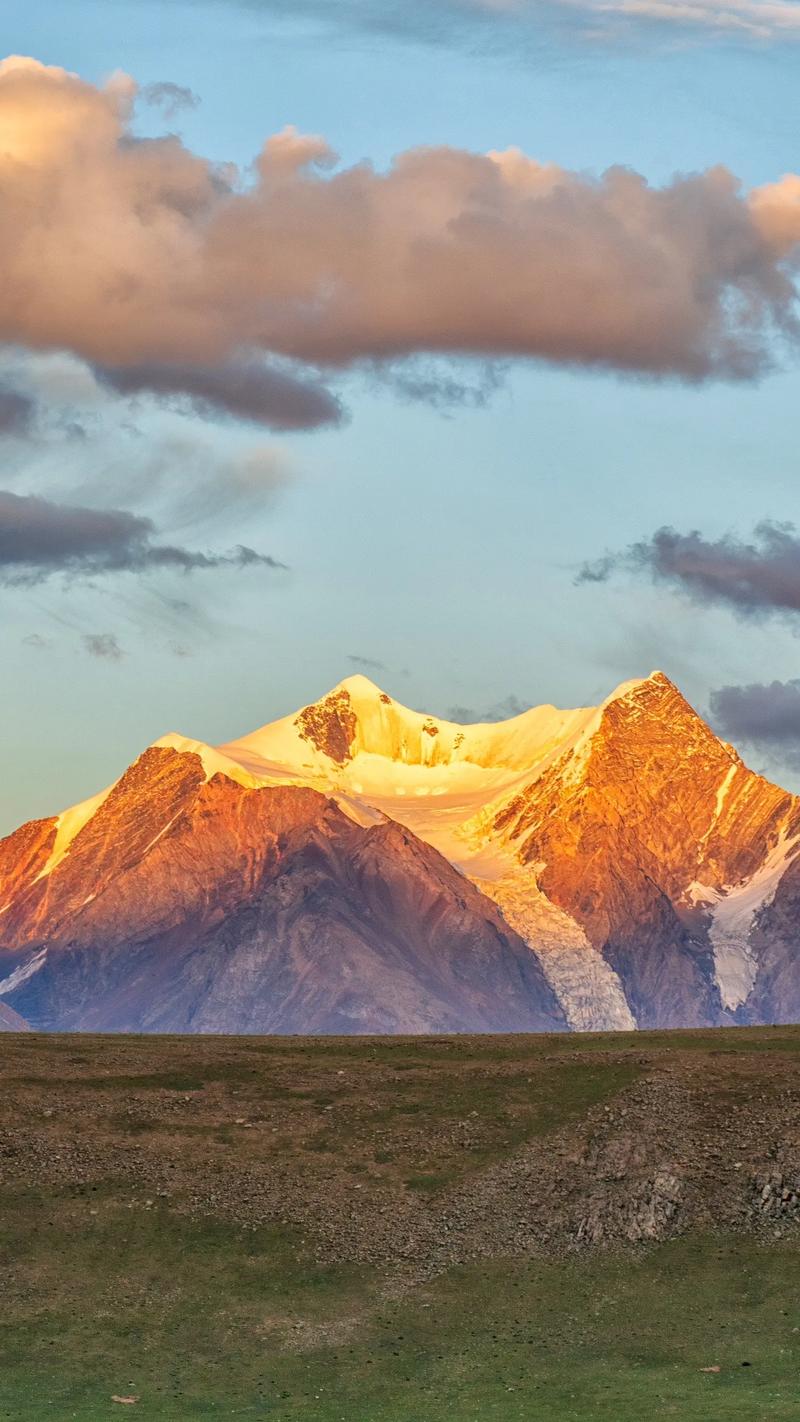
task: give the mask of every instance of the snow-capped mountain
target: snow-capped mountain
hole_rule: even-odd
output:
[[[154,744],[106,791],[52,819],[29,823],[0,843],[0,999],[35,1026],[90,1029],[323,1032],[628,1028],[800,1019],[800,961],[794,948],[800,881],[800,801],[747,769],[733,748],[719,740],[662,673],[619,687],[601,706],[564,711],[542,705],[505,722],[462,726],[409,710],[362,676],[350,677],[311,706],[218,748],[170,734]]]

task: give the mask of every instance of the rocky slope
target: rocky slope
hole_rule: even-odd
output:
[[[4,911],[4,998],[40,1027],[73,1030],[284,1032],[559,1030],[566,1022],[536,958],[505,923],[499,911],[432,848],[389,819],[361,826],[316,790],[300,786],[248,787],[216,772],[207,780],[200,755],[160,746],[150,748],[125,774],[48,873],[31,880]],[[19,853],[29,855],[30,836],[21,836]]]
[[[534,876],[546,898],[570,915],[618,977],[638,1026],[691,1026],[734,1019],[765,1020],[758,1006],[757,976],[767,970],[765,955],[758,956],[749,934],[772,888],[772,874],[788,873],[800,836],[800,809],[794,797],[749,771],[731,748],[718,740],[665,676],[656,675],[611,701],[601,713],[596,730],[498,811],[492,826]]]
[[[396,1264],[421,1280],[453,1264],[637,1246],[696,1231],[797,1239],[800,1222],[800,1083],[797,1078],[798,1030],[736,1032],[578,1038],[374,1039],[367,1044],[333,1038],[263,1042],[84,1038],[76,1061],[74,1043],[8,1044],[0,1061],[0,1177],[15,1192],[45,1180],[85,1213],[88,1186],[111,1182],[140,1211],[154,1204],[258,1227],[275,1225],[311,1242],[320,1260]]]
[[[0,1032],[23,1032],[31,1030],[29,1024],[18,1014],[5,1004],[0,1002]]]
[[[461,726],[408,710],[361,676],[348,679],[319,702],[217,750],[172,734],[148,749],[110,789],[56,817],[26,825],[0,843],[0,999],[36,1026],[104,1030],[327,1032],[483,1031],[691,1026],[800,1019],[800,969],[793,945],[800,895],[800,801],[747,769],[733,748],[719,740],[664,675],[622,685],[601,707],[563,711],[545,705],[498,724]]]

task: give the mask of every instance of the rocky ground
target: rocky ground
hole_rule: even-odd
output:
[[[0,1263],[5,1294],[0,1333],[0,1418],[29,1422],[49,1416],[95,1422],[132,1405],[152,1420],[253,1415],[288,1422],[576,1422],[768,1422],[795,1419],[800,1342],[800,1232],[800,1028],[671,1034],[401,1039],[130,1038],[4,1034],[0,1042]]]
[[[657,1241],[694,1230],[721,1229],[781,1235],[800,1220],[800,1028],[702,1033],[536,1038],[358,1039],[224,1039],[3,1037],[0,1106],[0,1181],[4,1187],[43,1180],[87,1189],[112,1182],[139,1202],[162,1200],[190,1216],[211,1215],[254,1227],[276,1224],[300,1229],[319,1258],[405,1265],[427,1274],[468,1260],[567,1253]]]

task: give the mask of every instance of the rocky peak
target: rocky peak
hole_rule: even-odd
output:
[[[673,776],[680,763],[693,762],[698,753],[727,770],[732,759],[739,759],[713,732],[676,687],[662,672],[655,672],[647,679],[632,685],[621,695],[611,697],[601,708],[598,727],[592,742],[592,763],[596,766],[612,755],[622,755],[661,772],[665,758],[669,762]]]
[[[45,931],[51,935],[85,903],[93,899],[140,858],[195,797],[206,779],[200,756],[180,753],[167,747],[151,746],[131,765],[70,842],[68,850],[50,872],[40,853],[38,875],[19,881],[20,895],[12,900],[2,920],[3,939],[7,946]],[[49,834],[46,842],[52,846],[55,835]]]
[[[351,751],[358,725],[349,692],[345,686],[335,689],[320,702],[311,704],[299,712],[295,720],[295,725],[299,734],[307,743],[326,756],[337,765],[342,766],[351,759]]]

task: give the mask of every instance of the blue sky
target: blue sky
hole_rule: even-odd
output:
[[[455,704],[481,711],[512,695],[522,703],[592,704],[622,680],[663,666],[702,711],[719,686],[795,680],[798,670],[797,613],[759,603],[743,616],[725,599],[689,596],[697,587],[623,571],[602,583],[575,585],[580,566],[670,526],[714,539],[749,536],[761,520],[798,520],[796,424],[800,374],[791,340],[775,351],[777,369],[749,382],[712,379],[699,385],[498,355],[489,384],[480,358],[455,363],[422,353],[422,368],[482,392],[447,405],[408,397],[386,373],[352,365],[332,382],[349,415],[340,427],[267,433],[246,423],[180,412],[149,400],[105,401],[81,387],[76,361],[9,344],[1,368],[45,405],[46,436],[5,440],[8,489],[79,506],[131,510],[172,542],[222,550],[242,544],[265,551],[288,567],[45,578],[1,589],[0,653],[4,668],[1,828],[58,809],[106,784],[150,740],[171,729],[214,742],[232,737],[313,698],[368,660],[375,678],[403,701],[444,714]],[[151,135],[176,126],[188,148],[216,162],[250,163],[266,137],[288,125],[325,137],[346,165],[367,159],[383,169],[397,153],[423,144],[483,153],[516,145],[533,158],[588,175],[618,164],[634,167],[654,185],[723,163],[750,189],[798,170],[800,40],[667,25],[586,37],[533,9],[514,32],[451,22],[435,43],[305,19],[282,20],[279,6],[33,0],[0,20],[0,48],[74,71],[95,86],[122,69],[143,85],[170,80],[200,100],[166,120],[154,109],[141,109],[136,132]],[[245,499],[214,491],[216,474],[256,456],[267,470]],[[796,781],[797,773],[763,747],[745,747],[748,760]],[[71,411],[81,433],[66,433]]]

